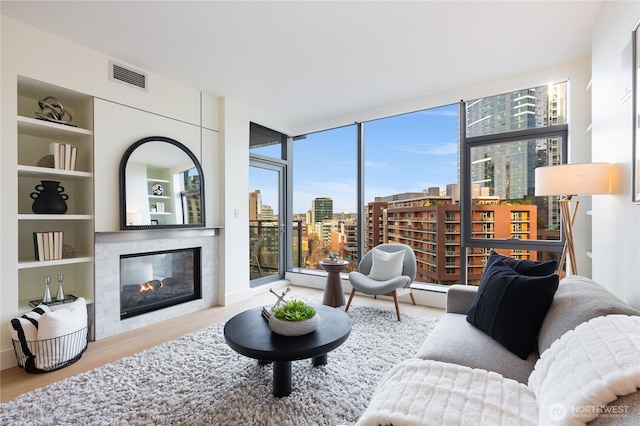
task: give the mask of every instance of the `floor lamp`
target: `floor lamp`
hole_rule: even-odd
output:
[[[565,236],[565,244],[558,267],[560,271],[568,257],[570,263],[571,271],[574,275],[578,273],[577,268],[573,228],[579,205],[579,200],[572,199],[574,196],[581,195],[610,194],[611,190],[611,165],[607,163],[586,163],[582,164],[568,164],[535,168],[535,196],[559,196],[559,205],[561,216],[561,222],[564,228]]]

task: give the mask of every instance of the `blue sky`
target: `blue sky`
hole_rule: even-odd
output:
[[[365,123],[365,202],[373,201],[375,196],[386,196],[404,192],[417,192],[433,186],[445,187],[449,183],[457,182],[457,132],[458,128],[457,105],[446,106]],[[334,200],[334,212],[356,212],[356,125],[307,135],[306,139],[294,141],[293,190],[293,213],[303,213],[310,209],[312,200],[317,197],[328,196]],[[250,190],[261,189],[263,203],[275,207],[275,178],[267,172],[256,171],[253,167],[250,177]]]

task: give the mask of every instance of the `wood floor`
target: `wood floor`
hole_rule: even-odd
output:
[[[94,342],[90,342],[87,350],[79,361],[68,367],[57,371],[41,374],[29,374],[17,366],[0,372],[0,402],[7,402],[20,395],[65,378],[76,375],[153,347],[191,332],[199,330],[220,322],[224,322],[236,314],[250,308],[273,304],[275,298],[270,292],[258,292],[250,300],[223,307],[214,307],[201,311]],[[402,303],[400,307],[401,313],[434,318],[439,318],[444,314],[442,309]],[[352,306],[362,305],[375,306],[385,310],[394,311],[393,301],[355,295]],[[287,298],[308,297],[322,300],[322,291],[314,289],[290,285],[291,291]]]

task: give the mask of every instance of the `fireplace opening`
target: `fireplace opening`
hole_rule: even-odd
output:
[[[201,298],[201,270],[200,266],[201,258],[200,247],[144,253],[120,255],[120,318],[123,319]]]

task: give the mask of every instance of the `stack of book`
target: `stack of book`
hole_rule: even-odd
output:
[[[34,232],[33,235],[34,242],[35,260],[42,261],[63,259],[63,231],[50,231],[48,232]]]
[[[50,152],[54,157],[54,168],[58,169],[71,170],[75,170],[76,159],[77,155],[77,149],[70,144],[65,144],[57,142],[50,142]]]

